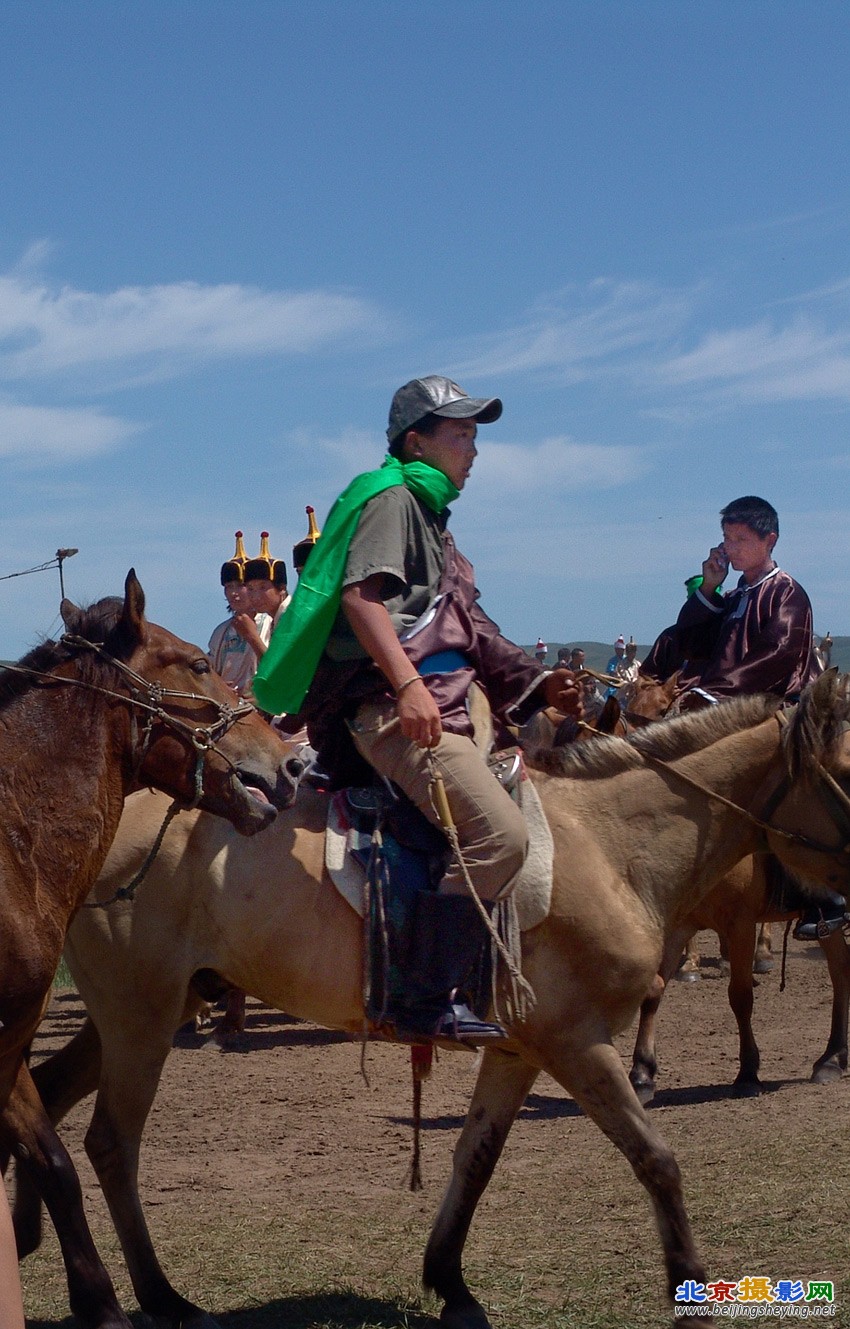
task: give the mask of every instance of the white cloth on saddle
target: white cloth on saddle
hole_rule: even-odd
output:
[[[540,924],[548,914],[551,900],[554,851],[554,842],[538,793],[532,782],[527,778],[522,781],[522,808],[528,826],[529,848],[525,862],[511,894],[516,906],[520,931],[527,931]],[[347,820],[340,798],[330,797],[326,829],[325,858],[328,873],[337,890],[362,919],[365,914],[365,870],[350,851],[354,848],[364,848],[363,837]]]

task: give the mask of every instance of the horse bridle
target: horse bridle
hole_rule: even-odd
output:
[[[174,811],[195,809],[199,804],[203,791],[203,771],[208,754],[214,750],[235,772],[234,762],[218,748],[219,742],[239,720],[256,711],[250,703],[241,701],[235,706],[193,693],[165,688],[161,683],[148,680],[124,662],[111,655],[102,644],[71,634],[65,634],[60,640],[62,644],[79,651],[89,650],[108,662],[130,681],[130,694],[115,693],[93,684],[82,685],[129,704],[131,709],[133,773],[137,778],[152,740],[154,724],[158,721],[189,742],[196,752],[194,779],[194,796],[188,804],[174,800]],[[211,726],[193,725],[166,710],[161,703],[168,699],[198,702],[213,707],[219,717]],[[146,712],[147,718],[139,743],[137,717],[139,712]],[[146,695],[146,700],[140,695],[139,690]]]
[[[204,764],[209,753],[214,750],[235,771],[234,763],[218,747],[219,742],[238,721],[256,711],[250,703],[241,701],[236,705],[192,693],[165,688],[161,683],[148,680],[109,652],[102,643],[71,634],[64,634],[60,639],[61,644],[76,652],[88,650],[104,659],[130,682],[130,693],[117,692],[97,684],[19,665],[3,666],[10,671],[47,680],[57,685],[76,687],[108,697],[128,705],[131,709],[133,764],[133,774],[137,777],[151,742],[154,725],[157,721],[175,732],[192,746],[197,754],[194,777],[194,796],[190,803],[180,803],[179,807],[190,809],[197,807],[202,797]],[[161,705],[167,699],[197,702],[215,709],[218,718],[210,725],[194,725],[171,713]],[[139,712],[146,713],[147,719],[139,742],[137,718]]]

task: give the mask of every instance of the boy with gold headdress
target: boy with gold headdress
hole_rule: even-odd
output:
[[[241,698],[249,693],[257,663],[257,656],[243,634],[237,627],[237,618],[249,613],[250,596],[245,583],[244,570],[248,560],[244,547],[242,531],[236,531],[236,546],[234,555],[222,564],[220,578],[230,613],[229,617],[215,628],[209,642],[208,653],[212,666]]]
[[[287,588],[287,570],[284,560],[272,557],[269,548],[269,533],[264,530],[261,534],[261,547],[258,557],[247,560],[244,571],[244,578],[249,597],[249,612],[237,617],[236,628],[252,648],[258,660],[262,658],[268,648],[271,634],[291,601]]]

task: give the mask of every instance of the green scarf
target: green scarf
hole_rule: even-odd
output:
[[[333,504],[320,538],[312,550],[291,602],[274,631],[268,650],[261,659],[251,688],[261,708],[272,714],[297,713],[311,683],[339,609],[348,549],[365,503],[386,489],[403,484],[437,514],[460,493],[448,477],[425,462],[403,463],[388,454],[381,468],[357,476]]]

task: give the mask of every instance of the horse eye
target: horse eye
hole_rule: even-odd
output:
[[[197,674],[202,675],[208,674],[212,671],[209,663],[204,657],[193,662],[192,667],[193,671]]]

